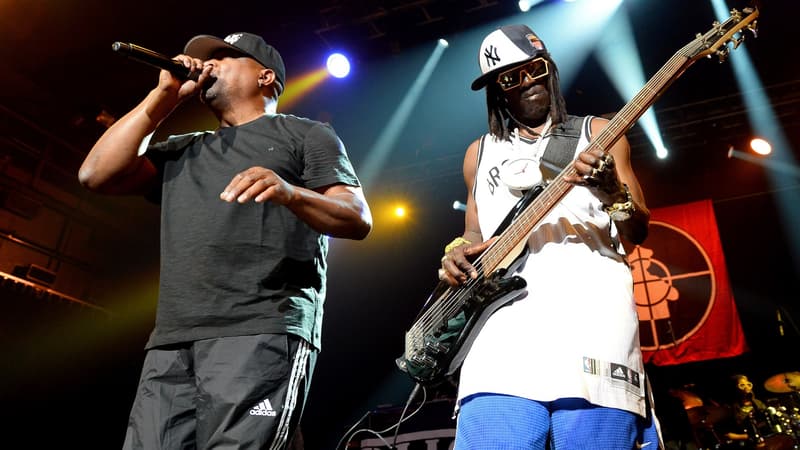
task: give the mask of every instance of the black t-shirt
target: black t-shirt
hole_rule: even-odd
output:
[[[161,262],[159,299],[155,326],[147,348],[208,338],[265,333],[291,333],[300,336],[319,348],[326,277],[327,237],[313,230],[286,207],[268,202],[227,203],[219,195],[236,174],[254,166],[268,167],[289,183],[311,189],[337,184],[360,185],[343,144],[329,125],[289,115],[266,115],[240,126],[221,128],[215,132],[203,132],[171,137],[167,140],[150,146],[146,155],[157,167],[162,177],[161,191],[151,196],[161,202]]]

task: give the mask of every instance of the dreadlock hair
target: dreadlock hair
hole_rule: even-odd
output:
[[[486,87],[486,92],[489,130],[491,135],[500,140],[509,140],[510,132],[517,125],[512,125],[513,119],[507,109],[507,101],[504,93],[496,82],[490,81]],[[553,126],[566,121],[567,117],[566,104],[560,90],[560,84],[557,66],[552,60],[549,53],[545,53],[541,56],[548,61],[550,73],[547,78],[547,88],[550,95],[550,115]]]

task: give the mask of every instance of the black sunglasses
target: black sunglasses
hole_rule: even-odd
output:
[[[545,59],[540,57],[523,64],[502,72],[498,75],[497,82],[503,91],[507,91],[519,86],[524,79],[523,74],[535,81],[549,75],[549,68],[548,63]]]

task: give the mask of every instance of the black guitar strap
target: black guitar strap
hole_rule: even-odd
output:
[[[581,129],[584,122],[584,117],[581,117],[569,115],[566,121],[559,124],[553,127],[550,132],[550,136],[541,161],[542,174],[545,179],[552,179],[574,160],[575,150],[576,146],[581,134]]]
[[[574,160],[575,149],[580,138],[584,117],[568,115],[567,120],[555,126],[551,130],[547,145],[541,159],[541,165],[542,177],[546,180],[552,180],[569,164]],[[545,187],[539,185],[527,191],[509,212],[497,228],[493,236],[499,235],[516,219],[517,215],[526,208]]]

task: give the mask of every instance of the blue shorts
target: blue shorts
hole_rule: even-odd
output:
[[[552,402],[540,402],[512,396],[493,394],[477,394],[461,400],[456,433],[454,450],[599,450],[630,450],[642,448],[658,450],[660,441],[655,421],[627,411],[593,405],[582,399],[563,399]]]

